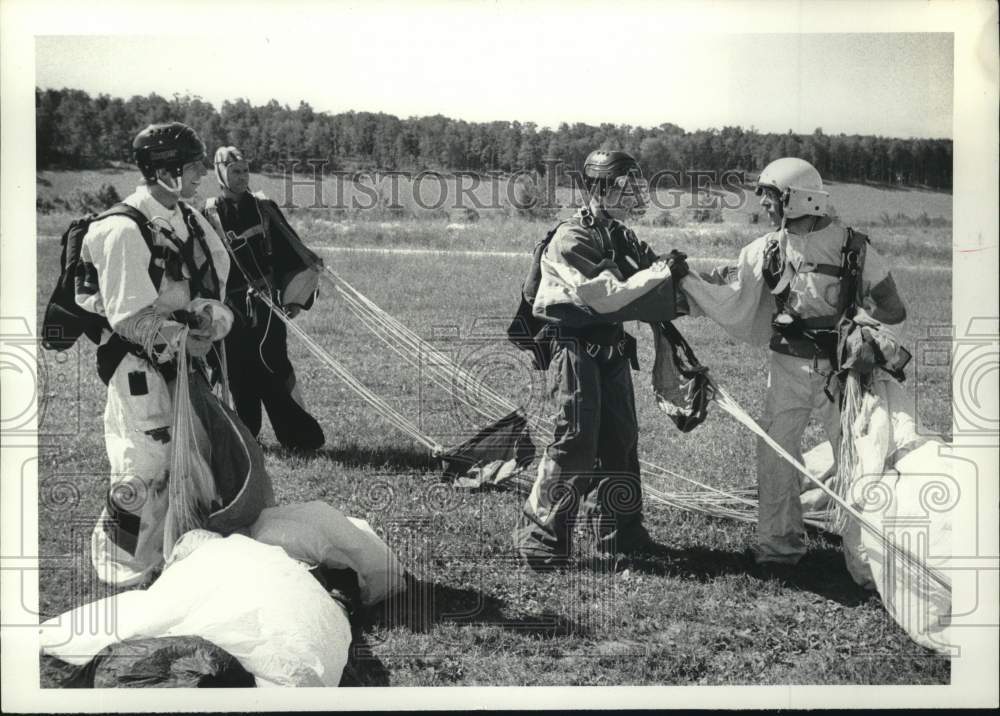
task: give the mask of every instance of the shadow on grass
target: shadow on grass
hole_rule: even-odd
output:
[[[409,470],[431,471],[440,469],[440,464],[427,451],[414,448],[398,448],[390,446],[364,447],[351,443],[334,447],[327,447],[314,451],[301,451],[270,445],[264,447],[264,452],[279,458],[296,458],[304,460],[327,459],[341,464],[346,467],[367,467]]]
[[[368,630],[375,626],[388,628],[402,627],[417,633],[426,633],[436,624],[478,625],[498,627],[521,635],[547,639],[571,636],[585,636],[589,630],[578,622],[552,612],[511,616],[512,610],[506,601],[476,590],[423,581],[408,575],[406,591],[369,609],[367,613],[368,623],[361,628]]]
[[[365,636],[358,629],[354,629],[354,635],[348,655],[348,659],[339,686],[344,687],[390,686],[389,672],[383,663],[373,652]]]
[[[698,547],[676,549],[656,544],[646,555],[629,558],[625,566],[637,572],[708,582],[725,575],[746,574],[757,579],[769,579],[756,568],[749,554]],[[795,568],[789,570],[783,581],[787,589],[811,592],[845,606],[857,606],[868,601],[873,594],[855,583],[847,570],[842,551],[827,547],[809,551]]]

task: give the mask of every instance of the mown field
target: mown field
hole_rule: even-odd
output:
[[[273,432],[266,426],[267,464],[281,502],[321,499],[371,522],[419,580],[406,598],[371,611],[354,647],[350,684],[375,685],[859,684],[947,684],[950,662],[914,645],[886,614],[877,597],[853,585],[836,538],[814,533],[798,575],[788,585],[751,576],[744,552],[753,542],[752,526],[646,504],[647,523],[661,549],[649,559],[594,563],[584,552],[566,573],[538,575],[516,564],[509,534],[524,497],[512,491],[464,492],[442,485],[436,464],[422,448],[390,428],[290,338],[290,349],[307,401],[327,432],[327,446],[314,456],[291,455],[274,446]],[[546,223],[505,215],[448,229],[444,221],[316,218],[304,210],[295,217],[305,237],[337,271],[368,297],[498,389],[512,396],[541,381],[496,334],[512,312],[530,248],[545,231]],[[94,347],[83,343],[61,358],[43,354],[39,453],[40,605],[43,619],[104,594],[89,566],[89,531],[103,503],[108,474],[102,432],[104,389],[94,371]],[[876,246],[894,259],[896,278],[910,310],[902,335],[916,357],[907,385],[926,430],[947,433],[952,422],[948,369],[921,363],[921,347],[935,328],[951,323],[950,228],[882,227],[873,233]],[[444,445],[457,444],[478,427],[477,421],[387,350],[328,293],[298,322],[370,387]],[[640,340],[642,371],[635,374],[642,457],[710,485],[752,487],[754,437],[717,409],[703,426],[684,436],[658,413],[649,386],[651,347],[646,327],[630,327]],[[755,416],[762,410],[766,377],[766,352],[736,344],[706,320],[682,319],[676,323],[719,382]],[[693,257],[727,257],[761,231],[744,223],[729,221],[710,226],[641,227],[640,235],[661,251],[684,248]],[[41,311],[57,274],[58,241],[38,240],[38,298]],[[488,249],[517,255],[354,253],[335,250],[346,247]],[[43,685],[55,685],[64,668],[43,658]],[[39,215],[39,234],[57,233],[56,214]],[[46,172],[40,191],[58,190],[67,177]],[[929,200],[907,210],[914,218],[932,204]],[[806,437],[813,444],[820,436],[813,424]],[[662,489],[684,489],[686,485],[656,482]],[[80,176],[74,185],[86,187],[93,177]]]
[[[354,244],[497,250],[520,250],[537,239],[531,231],[508,225],[523,215],[514,206],[525,199],[507,181],[468,177],[425,178],[416,181],[403,177],[365,175],[356,182],[346,177],[325,177],[317,182],[306,176],[285,177],[254,174],[250,185],[284,206],[293,222],[314,239],[347,245]],[[920,261],[931,258],[951,261],[950,230],[952,205],[951,194],[913,189],[891,189],[848,184],[832,184],[828,186],[837,215],[848,224],[864,228],[880,239],[880,249],[889,243],[906,260]],[[757,199],[749,189],[736,188],[704,195],[680,190],[660,191],[642,223],[645,230],[673,227],[669,240],[685,242],[690,235],[700,247],[707,240],[731,250],[743,245],[749,236],[759,236],[761,226],[749,223],[754,213],[762,221]],[[37,175],[38,202],[46,211],[39,214],[39,234],[59,234],[69,219],[81,212],[86,195],[94,195],[104,185],[111,185],[122,198],[132,192],[139,178],[134,169],[110,169],[73,172],[44,170]],[[552,217],[570,215],[579,201],[579,194],[561,186],[555,190]],[[202,198],[218,191],[211,171],[200,185]],[[477,216],[483,220],[479,232],[463,231]]]

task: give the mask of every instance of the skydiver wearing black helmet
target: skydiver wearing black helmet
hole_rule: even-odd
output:
[[[540,260],[540,279],[532,303],[532,314],[546,323],[551,336],[551,361],[548,367],[555,427],[540,462],[535,482],[523,509],[523,519],[514,531],[515,545],[524,561],[535,570],[563,566],[570,555],[574,514],[579,504],[598,553],[636,552],[648,547],[651,541],[643,522],[642,493],[637,445],[637,422],[631,371],[635,361],[635,340],[624,331],[623,321],[666,322],[676,317],[676,283],[687,273],[686,256],[676,251],[662,260],[622,222],[646,209],[647,187],[636,159],[625,152],[597,150],[588,155],[583,168],[589,203],[552,232]]]
[[[82,241],[79,266],[84,278],[77,283],[76,303],[85,310],[106,317],[111,330],[104,329],[98,350],[98,371],[108,388],[104,417],[105,439],[112,476],[104,510],[92,536],[92,560],[101,580],[120,586],[138,584],[163,564],[163,535],[167,509],[167,482],[171,456],[172,384],[178,370],[177,359],[184,333],[175,312],[189,310],[194,299],[218,299],[224,295],[230,260],[221,239],[205,219],[185,202],[195,196],[205,171],[205,147],[192,128],[177,122],[150,125],[134,138],[133,155],[145,182],[122,202],[133,209],[134,219],[120,214],[93,221]],[[185,340],[186,354],[199,363],[232,326],[232,315],[218,303],[210,324],[191,327]]]

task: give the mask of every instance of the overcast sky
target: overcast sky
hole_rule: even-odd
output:
[[[605,14],[591,6],[583,13],[559,11],[512,12],[491,4],[428,6],[424,12],[403,15],[345,5],[322,6],[322,16],[303,11],[297,24],[276,26],[274,35],[264,35],[268,22],[192,36],[41,36],[36,39],[36,84],[43,88],[69,87],[113,95],[194,93],[219,106],[223,100],[244,97],[257,105],[273,98],[294,108],[302,99],[319,111],[382,111],[403,117],[437,114],[474,121],[515,120],[553,127],[564,121],[654,126],[668,121],[689,130],[736,125],[768,131],[859,133],[906,137],[952,137],[953,35],[941,33],[865,34],[714,34],[679,32],[670,25],[669,5],[635,7],[631,13]],[[207,32],[195,22],[192,31]]]

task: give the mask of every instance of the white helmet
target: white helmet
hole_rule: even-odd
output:
[[[810,163],[802,159],[786,157],[777,159],[766,166],[758,177],[756,193],[761,194],[763,187],[771,187],[781,192],[783,214],[786,219],[792,219],[807,215],[824,216],[828,213],[829,194],[824,191],[820,174]]]
[[[214,156],[214,166],[217,180],[221,188],[229,190],[228,177],[228,169],[229,165],[237,163],[247,163],[241,152],[235,146],[224,146],[218,148]]]

